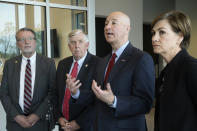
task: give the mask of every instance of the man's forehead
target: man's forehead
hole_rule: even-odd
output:
[[[21,31],[17,33],[19,34],[17,35],[21,34],[19,35],[31,34],[33,35],[34,34],[30,31]]]
[[[128,17],[125,15],[118,12],[117,13],[113,13],[108,16],[106,20],[106,22],[111,21],[113,21],[123,23],[130,25],[130,21]]]
[[[114,14],[110,15],[109,15],[106,20],[107,21],[120,21],[121,20],[121,16],[119,15],[114,15],[116,14],[112,15]]]
[[[106,21],[119,21],[119,19],[118,18],[114,18],[110,17],[112,18],[107,18]]]

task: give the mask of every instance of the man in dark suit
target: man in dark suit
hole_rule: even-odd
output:
[[[52,90],[54,85],[55,79],[55,72],[56,74],[55,64],[53,60],[46,57],[40,55],[36,53],[36,38],[35,33],[32,29],[28,28],[21,28],[16,34],[17,47],[21,50],[22,55],[12,58],[6,61],[4,66],[2,82],[0,89],[0,97],[1,101],[6,113],[7,119],[7,123],[6,127],[8,131],[49,131],[48,126],[49,128],[48,122],[46,119],[46,115],[48,111],[48,102],[52,96]]]
[[[97,131],[146,131],[146,127],[145,114],[149,112],[152,106],[154,93],[154,85],[155,81],[154,66],[151,56],[144,52],[132,46],[132,44],[128,41],[128,37],[130,29],[130,21],[129,17],[125,14],[121,12],[112,12],[107,18],[105,22],[104,32],[107,42],[111,45],[112,49],[112,53],[105,57],[104,61],[99,64],[97,71],[96,79],[92,82],[92,89],[97,98],[95,107],[96,113],[96,120],[93,128]]]
[[[83,101],[84,98],[90,94],[91,94],[91,86],[95,70],[95,68],[99,60],[99,58],[91,54],[87,51],[88,49],[89,43],[87,37],[82,30],[78,29],[69,33],[68,38],[68,45],[71,52],[73,56],[68,57],[60,61],[58,65],[56,77],[56,91],[58,99],[58,107],[57,118],[59,123],[61,127],[60,126],[59,130],[75,130],[86,131],[88,130],[90,125],[86,122],[83,120],[83,116],[91,117],[91,115],[86,113],[86,109],[88,104],[88,100],[82,104],[78,104],[75,100],[77,98]],[[65,94],[70,91],[71,93],[71,97],[68,102],[69,108],[65,109],[67,105],[63,103],[65,103],[67,95]],[[77,63],[78,64],[76,77],[75,75],[73,78],[72,74],[75,67],[75,63]],[[68,112],[69,118],[66,117],[68,117],[64,111],[66,111],[69,110]]]

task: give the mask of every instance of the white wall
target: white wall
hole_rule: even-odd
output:
[[[121,11],[125,13],[130,17],[131,21],[131,30],[130,34],[129,39],[134,46],[138,48],[143,49],[142,29],[143,17],[143,0],[95,0],[95,15],[98,16],[107,17],[111,12],[116,11]]]
[[[197,36],[196,38],[197,34],[197,13],[196,15],[197,11],[197,7],[196,9],[197,1],[195,0],[176,0],[176,9],[179,10],[183,11],[185,13],[190,17],[192,24],[191,40],[191,44],[188,50],[191,55],[197,58]]]
[[[6,131],[6,115],[1,103],[0,101],[0,131]]]
[[[143,22],[146,23],[151,23],[155,17],[164,12],[169,11],[175,9],[175,0],[144,0],[143,3]]]
[[[196,4],[197,6],[197,1],[195,0],[144,0],[143,3],[143,22],[146,23],[151,23],[155,17],[164,12],[172,10],[179,10],[185,12],[190,18],[192,22],[191,42],[191,44],[188,50],[191,55],[195,57],[197,57],[197,37],[194,36],[197,36],[197,17],[196,13],[197,11]]]

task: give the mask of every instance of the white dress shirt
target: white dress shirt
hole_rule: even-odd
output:
[[[25,76],[25,72],[27,61],[27,59],[30,59],[31,70],[32,78],[32,92],[31,96],[33,100],[34,86],[35,82],[35,78],[36,72],[35,73],[36,69],[36,52],[35,52],[32,57],[28,58],[27,58],[24,56],[22,56],[21,68],[20,75],[20,91],[19,100],[19,104],[22,110],[24,111],[24,84]]]

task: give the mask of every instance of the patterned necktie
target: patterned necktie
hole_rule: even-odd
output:
[[[115,58],[117,57],[115,53],[114,52],[109,62],[105,76],[104,83],[105,86],[106,84],[106,82],[109,76],[109,74],[115,62]]]
[[[64,95],[63,110],[63,114],[67,121],[68,119],[69,121],[69,102],[71,94],[69,89],[67,88],[66,87],[65,95]],[[72,68],[71,76],[74,78],[76,78],[78,70],[78,64],[76,61],[74,64],[73,70]]]
[[[32,91],[32,79],[31,68],[30,61],[28,58],[27,62],[28,60],[26,67],[25,74],[24,89],[24,113],[27,114],[29,113],[30,105],[31,107],[32,97],[31,99]]]

